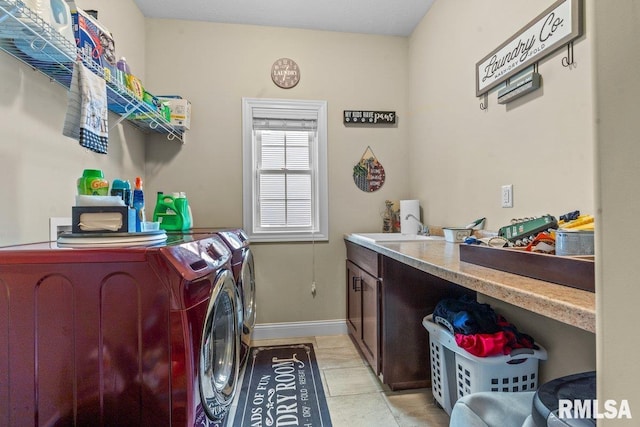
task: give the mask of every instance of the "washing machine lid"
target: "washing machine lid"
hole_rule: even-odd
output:
[[[572,404],[576,401],[584,402],[584,404],[591,404],[596,398],[596,373],[594,371],[571,375],[559,378],[546,383],[539,387],[534,397],[532,408],[532,417],[537,427],[545,427],[549,426],[558,427],[571,426],[575,427],[582,426],[595,426],[596,422],[593,411],[589,411],[590,418],[573,417],[574,411],[570,411],[572,417],[567,417],[566,411],[559,413],[561,399],[571,401]]]

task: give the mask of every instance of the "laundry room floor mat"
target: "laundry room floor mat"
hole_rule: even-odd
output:
[[[332,426],[314,350],[312,343],[301,344],[251,347],[233,423],[233,427],[262,426],[287,426],[328,427]]]

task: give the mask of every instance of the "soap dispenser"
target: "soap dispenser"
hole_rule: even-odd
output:
[[[136,212],[136,232],[141,232],[141,225],[145,220],[144,201],[144,197],[142,181],[141,177],[137,176],[135,180],[135,187],[133,193],[132,203],[134,208]]]

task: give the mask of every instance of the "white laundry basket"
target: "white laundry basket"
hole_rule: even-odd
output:
[[[502,355],[486,357],[478,357],[471,354],[457,345],[454,337],[449,330],[433,322],[432,315],[423,318],[423,325],[430,334],[430,358],[432,382],[432,390],[434,398],[446,412],[450,415],[456,400],[470,393],[485,391],[501,391],[516,392],[537,390],[538,382],[538,361],[547,359],[547,351],[538,344],[539,350],[521,349],[515,350],[509,355]]]

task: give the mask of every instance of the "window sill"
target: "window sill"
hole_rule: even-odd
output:
[[[275,233],[256,233],[254,234],[248,233],[251,243],[276,243],[299,242],[328,242],[329,240],[328,236],[323,234],[317,233],[312,235],[307,233],[303,234],[293,234],[289,233],[285,234]]]

